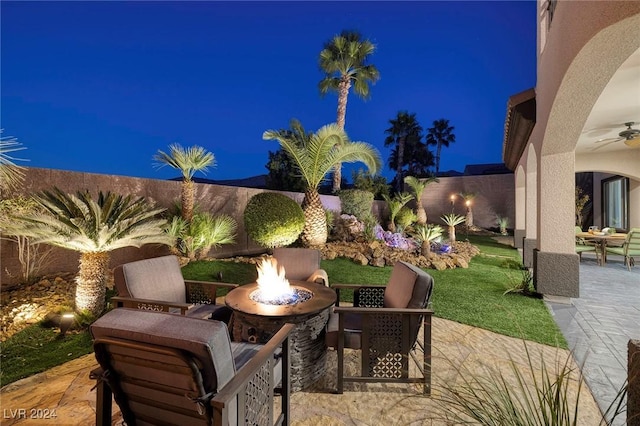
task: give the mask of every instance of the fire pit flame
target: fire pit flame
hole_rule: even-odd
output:
[[[277,264],[277,260],[273,258],[268,259],[264,258],[257,266],[258,277],[257,280],[258,288],[248,296],[253,300],[260,303],[271,305],[294,305],[300,302],[309,300],[314,294],[306,290],[291,286],[289,282],[285,277],[285,269]]]

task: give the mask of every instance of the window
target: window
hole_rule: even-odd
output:
[[[629,183],[628,178],[617,176],[602,181],[602,227],[614,227],[619,230],[627,231],[629,227],[629,205],[628,201],[629,197],[628,193]]]

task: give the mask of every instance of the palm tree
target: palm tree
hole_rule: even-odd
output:
[[[456,142],[455,134],[453,133],[454,127],[449,125],[449,120],[444,119],[440,119],[433,122],[433,127],[429,128],[426,139],[427,145],[436,145],[437,147],[435,162],[436,174],[439,172],[441,150],[442,146],[449,147],[450,144]]]
[[[389,231],[395,233],[397,229],[395,221],[396,217],[400,211],[412,198],[411,194],[404,192],[400,192],[391,197],[387,195],[382,195],[385,201],[389,210],[390,217],[389,222],[387,227]]]
[[[476,196],[478,194],[471,192],[462,192],[458,195],[463,198],[465,202],[465,205],[467,209],[466,214],[466,220],[465,218],[467,228],[472,229],[474,226],[473,220],[472,201]]]
[[[326,95],[330,90],[338,93],[338,102],[336,123],[338,127],[344,130],[346,117],[346,109],[348,95],[352,85],[355,93],[363,99],[368,99],[370,95],[369,83],[374,84],[379,78],[379,72],[375,66],[367,63],[369,56],[373,54],[375,47],[369,40],[364,40],[358,32],[345,30],[325,43],[324,47],[319,56],[319,65],[325,75],[318,85],[321,95]],[[337,192],[340,188],[341,182],[341,162],[334,166],[333,183],[333,192]]]
[[[0,137],[0,191],[9,191],[18,188],[24,179],[24,168],[15,164],[16,159],[9,154],[9,153],[25,149],[15,137]]]
[[[55,188],[51,191],[45,191],[33,197],[43,209],[42,213],[13,217],[10,223],[1,225],[9,228],[13,235],[22,235],[32,238],[32,244],[44,243],[80,252],[80,264],[75,297],[75,307],[77,312],[87,312],[95,317],[99,316],[105,308],[106,277],[109,268],[110,252],[119,248],[132,246],[137,247],[152,243],[172,245],[172,240],[164,230],[167,221],[156,216],[165,209],[155,207],[145,199],[100,192],[97,200],[92,199],[88,192],[79,192],[75,195],[63,193],[60,189]]]
[[[431,252],[431,241],[441,236],[443,232],[443,228],[439,225],[425,224],[418,224],[414,229],[413,235],[421,242],[421,255],[427,257],[428,257]]]
[[[395,163],[396,175],[395,179],[396,187],[396,191],[402,191],[403,173],[403,168],[406,164],[405,155],[405,149],[408,144],[411,148],[421,143],[423,129],[419,124],[414,113],[410,114],[406,111],[400,111],[395,119],[388,120],[392,126],[385,130],[386,137],[384,142],[385,146],[395,145],[396,149],[395,154]]]
[[[282,148],[289,154],[300,174],[305,184],[305,194],[302,204],[305,217],[305,223],[301,236],[302,243],[306,246],[317,246],[325,243],[327,238],[326,215],[322,205],[318,189],[325,177],[335,165],[345,162],[363,162],[372,173],[376,173],[381,163],[380,156],[377,150],[373,146],[363,142],[351,142],[344,130],[334,123],[323,126],[315,133],[307,134],[298,122],[299,127],[291,132],[268,130],[263,133],[263,140],[277,140]]]
[[[423,206],[421,200],[424,190],[429,183],[434,182],[440,182],[436,177],[431,177],[424,179],[419,179],[413,176],[408,176],[404,178],[404,182],[411,188],[416,205],[417,224],[423,225],[427,223],[427,215],[426,211]]]
[[[455,243],[456,241],[455,226],[465,222],[465,216],[457,215],[453,213],[448,214],[444,214],[441,218],[448,227],[449,240],[451,244]]]
[[[159,150],[153,159],[157,162],[155,165],[158,169],[167,165],[180,171],[183,177],[181,195],[181,210],[182,218],[187,222],[191,220],[194,214],[195,198],[195,187],[192,178],[197,171],[207,172],[209,167],[215,167],[215,159],[214,154],[205,150],[205,148],[198,146],[193,146],[185,149],[180,144],[173,144],[169,146],[170,151],[167,153]]]

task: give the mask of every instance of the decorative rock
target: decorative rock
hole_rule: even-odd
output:
[[[385,265],[385,261],[384,257],[380,256],[378,257],[374,257],[373,261],[371,263],[372,266],[380,267],[384,267]]]
[[[447,265],[445,261],[441,260],[436,260],[432,261],[432,263],[433,266],[436,270],[441,271],[447,269]]]
[[[359,253],[355,255],[356,256],[352,259],[361,265],[366,265],[369,263],[369,259],[368,261],[367,257],[360,253]]]
[[[324,255],[324,259],[331,260],[335,259],[337,257],[337,253],[336,252],[332,250],[328,250]]]

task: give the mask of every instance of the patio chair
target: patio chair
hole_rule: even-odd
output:
[[[640,228],[631,228],[624,241],[623,245],[620,247],[616,247],[606,246],[606,253],[620,255],[624,257],[625,264],[628,270],[631,271],[631,267],[635,265],[634,256],[640,256]]]
[[[153,311],[162,311],[206,319],[215,319],[227,322],[232,313],[231,309],[221,304],[216,304],[216,293],[218,288],[236,288],[236,284],[202,281],[184,280],[177,257],[173,255],[164,256],[136,261],[117,266],[114,270],[114,282],[119,295],[111,298],[111,303],[116,307],[125,307]]]
[[[599,255],[601,248],[599,244],[594,242],[589,242],[582,238],[576,236],[575,249],[576,252],[579,256],[581,262],[582,258],[582,253],[587,252],[594,252],[596,256],[596,260],[599,265],[601,261],[600,260]],[[575,231],[576,235],[582,232],[581,227],[575,225]]]
[[[95,354],[99,367],[91,372],[91,378],[96,379],[96,426],[111,425],[112,395],[120,409],[126,425],[233,425],[244,424],[273,426],[274,422],[274,395],[278,394],[281,400],[276,413],[275,424],[289,424],[289,335],[295,326],[286,323],[265,345],[231,342],[226,325],[221,322],[175,315],[164,312],[143,312],[135,309],[119,308],[108,312],[90,326]]]
[[[336,284],[332,285],[338,294],[338,306],[340,289],[354,289],[354,307],[336,306],[329,319],[326,341],[328,346],[336,348],[338,357],[337,376],[337,393],[342,393],[344,382],[385,382],[422,383],[424,394],[431,394],[431,319],[433,311],[428,308],[433,288],[433,280],[431,276],[416,266],[400,261],[394,265],[389,281],[386,286],[363,286]],[[360,376],[344,376],[344,348],[361,350],[361,367]],[[416,364],[420,377],[409,377],[409,356]],[[421,326],[423,327],[422,340],[418,339]],[[418,358],[421,350],[422,358]]]
[[[320,268],[321,255],[319,250],[304,248],[275,248],[273,251],[273,257],[277,260],[278,264],[284,267],[286,278],[294,280],[315,282],[329,287],[329,282],[327,272]]]

